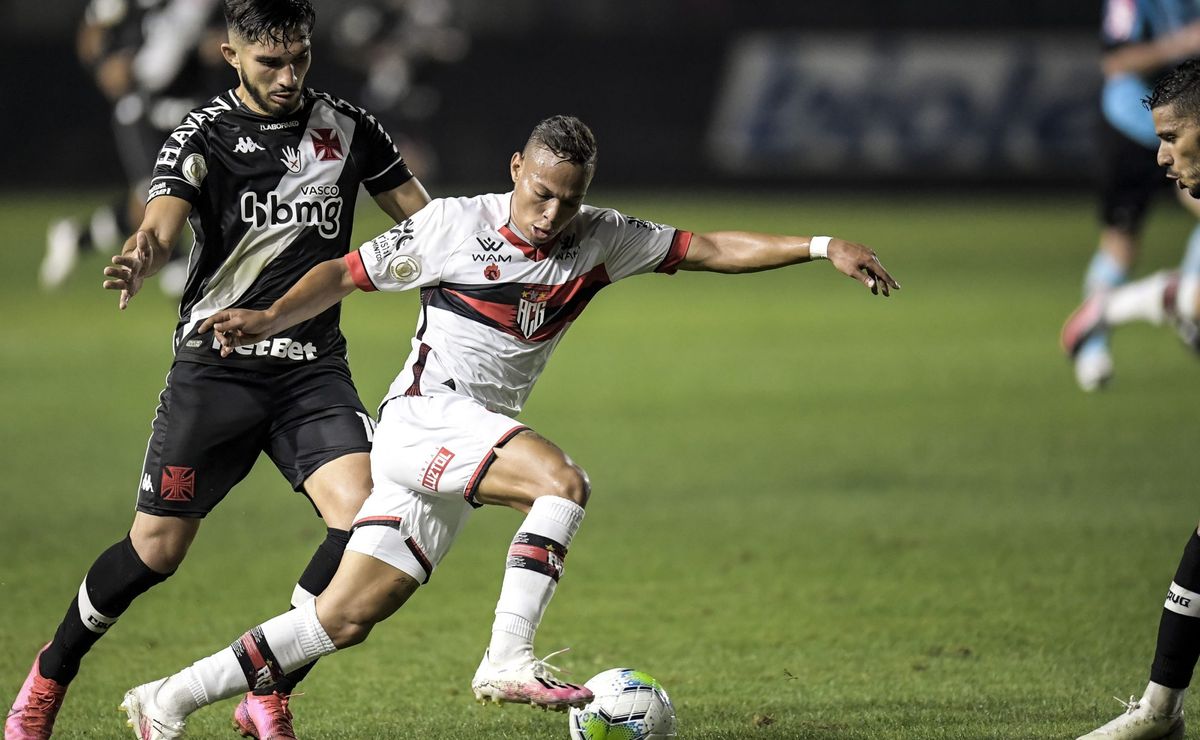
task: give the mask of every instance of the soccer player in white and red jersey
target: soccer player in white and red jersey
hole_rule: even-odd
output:
[[[868,247],[839,239],[736,232],[693,233],[582,204],[595,169],[596,147],[591,131],[577,118],[558,116],[542,121],[510,163],[513,192],[436,200],[401,224],[345,257],[319,264],[267,311],[226,310],[208,317],[200,331],[216,330],[226,354],[323,310],[353,291],[421,289],[422,304],[410,355],[383,402],[372,454],[373,493],[356,516],[346,554],[331,584],[317,599],[252,629],[229,647],[171,676],[131,689],[124,700],[135,724],[161,729],[160,738],[181,733],[186,716],[200,707],[265,682],[318,657],[363,641],[373,626],[393,613],[429,578],[474,509],[486,504],[512,507],[526,514],[509,548],[491,639],[471,684],[476,699],[533,704],[560,710],[589,701],[589,689],[560,681],[533,651],[534,634],[556,587],[590,493],[587,475],[563,450],[515,419],[563,333],[603,286],[639,273],[699,270],[728,273],[761,271],[828,257],[837,269],[884,296],[899,287]]]

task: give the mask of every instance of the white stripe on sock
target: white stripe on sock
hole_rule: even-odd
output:
[[[1185,616],[1200,618],[1200,594],[1183,588],[1172,582],[1163,608]]]

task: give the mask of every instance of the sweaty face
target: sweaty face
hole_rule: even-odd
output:
[[[221,46],[227,61],[236,68],[241,82],[238,95],[246,105],[256,112],[273,117],[284,117],[296,111],[302,104],[301,91],[311,61],[309,35],[293,31],[288,34],[289,43],[282,43],[257,41],[253,42],[231,36],[231,43]]]
[[[511,218],[518,230],[528,238],[533,245],[541,246],[553,241],[579,212],[593,173],[593,168],[565,161],[543,147],[534,145],[522,153],[514,154],[509,165],[514,186],[511,204]]]
[[[1154,120],[1156,133],[1160,140],[1157,157],[1158,164],[1167,168],[1167,177],[1176,181],[1179,187],[1186,190],[1194,197],[1200,198],[1200,121],[1183,114],[1172,104],[1153,109],[1152,114]]]

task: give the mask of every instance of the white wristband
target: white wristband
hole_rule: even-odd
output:
[[[815,236],[810,239],[809,247],[810,259],[828,259],[828,250],[832,237],[826,236]]]

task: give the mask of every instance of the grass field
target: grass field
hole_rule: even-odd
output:
[[[579,681],[612,665],[635,665],[656,675],[673,694],[683,738],[1071,738],[1118,713],[1111,696],[1140,692],[1147,677],[1163,593],[1198,516],[1200,366],[1166,330],[1135,326],[1116,337],[1118,378],[1102,396],[1079,393],[1055,344],[1060,321],[1073,306],[1095,234],[1090,200],[1052,197],[948,200],[930,197],[658,196],[600,192],[591,199],[640,216],[701,230],[722,227],[844,235],[874,245],[904,289],[890,300],[874,298],[823,263],[754,276],[640,276],[604,291],[561,346],[523,419],[568,450],[591,475],[595,493],[563,581],[537,639],[540,652],[572,646],[564,661]],[[0,522],[0,701],[10,701],[95,555],[126,532],[155,399],[168,365],[174,308],[153,286],[123,315],[99,284],[100,258],[88,260],[63,292],[41,295],[34,279],[49,218],[97,203],[96,194],[4,197],[0,307],[8,322],[0,348],[3,477]],[[520,519],[513,511],[480,511],[430,584],[364,645],[321,662],[292,705],[306,738],[566,738],[565,718],[519,707],[483,708],[471,702],[469,680],[485,645],[507,544]],[[115,707],[125,689],[206,655],[282,609],[323,528],[267,462],[208,519],[182,571],[138,601],[89,657],[60,717],[58,738],[122,738],[127,731]],[[416,296],[359,294],[345,310],[352,364],[364,401],[373,408],[407,352]],[[1151,223],[1144,269],[1174,263],[1190,225],[1180,212],[1161,208]],[[229,737],[230,701],[194,715],[193,737]],[[364,205],[356,235],[367,239],[384,226],[381,215]]]

